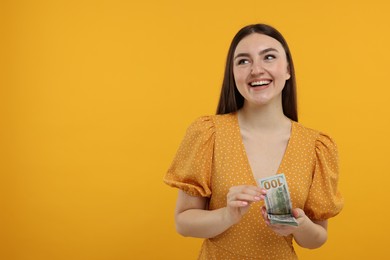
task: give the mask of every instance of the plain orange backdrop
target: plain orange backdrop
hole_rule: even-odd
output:
[[[288,40],[293,55],[298,82],[300,123],[329,133],[338,142],[341,163],[340,188],[345,198],[345,207],[341,214],[329,222],[329,240],[322,248],[315,250],[296,249],[301,259],[384,259],[389,256],[387,246],[389,228],[386,221],[389,214],[389,176],[387,168],[390,126],[389,113],[390,1],[253,1],[184,1],[174,0],[128,1],[2,0],[0,7],[0,259],[11,260],[196,259],[201,240],[182,237],[175,233],[173,213],[177,191],[163,184],[162,179],[190,122],[202,115],[213,114],[216,108],[228,45],[239,28],[250,23],[268,23],[278,28]]]

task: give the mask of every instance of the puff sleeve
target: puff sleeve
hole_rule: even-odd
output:
[[[198,119],[189,126],[187,130],[184,138],[169,169],[164,178],[165,183],[173,187],[178,188],[190,195],[195,196],[210,197],[211,193],[210,181],[212,165],[215,134],[215,128],[211,116],[206,116]]]
[[[306,201],[304,210],[311,220],[325,220],[338,214],[342,209],[344,202],[342,197],[338,189],[339,168],[338,161],[338,151],[335,142],[327,135],[319,133],[315,145],[315,164],[312,182],[307,201]]]

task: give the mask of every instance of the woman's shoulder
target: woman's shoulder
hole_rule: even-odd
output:
[[[320,131],[306,126],[302,124],[295,121],[293,121],[294,128],[296,132],[300,135],[302,135],[306,137],[310,137],[315,138],[321,133]]]
[[[336,145],[334,140],[329,134],[322,131],[305,126],[303,124],[293,121],[293,123],[296,135],[301,139],[305,139],[306,141],[310,141],[314,142],[316,147],[321,146],[326,146],[326,147],[330,146],[334,146]]]
[[[236,113],[231,113],[227,114],[209,115],[204,115],[197,118],[192,122],[191,127],[199,128],[204,129],[209,129],[222,128],[225,126],[230,126],[235,124],[237,119],[236,117]]]

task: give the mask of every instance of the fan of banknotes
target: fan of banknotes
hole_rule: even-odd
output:
[[[284,174],[278,174],[273,176],[265,178],[258,179],[258,183],[260,187],[266,189],[267,193],[265,197],[265,203],[268,216],[271,224],[280,224],[287,225],[298,226],[297,220],[293,217],[292,212],[292,206],[288,187],[286,179]]]

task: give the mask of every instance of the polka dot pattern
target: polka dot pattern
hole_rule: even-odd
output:
[[[226,207],[226,196],[230,187],[244,184],[251,185],[258,185],[252,174],[241,136],[236,113],[222,115],[207,116],[197,119],[188,129],[186,135],[164,179],[166,184],[180,189],[193,196],[210,197],[209,210]],[[337,147],[330,137],[317,131],[307,128],[296,122],[292,122],[291,136],[278,172],[285,174],[289,187],[293,207],[302,208],[309,217],[314,220],[324,220],[336,215],[342,210],[343,200],[337,189],[338,173],[338,162]],[[250,209],[240,222],[216,237],[204,241],[200,254],[199,259],[297,259],[293,246],[293,236],[282,237],[277,235],[265,225],[260,213],[260,208],[264,202],[252,203]]]

